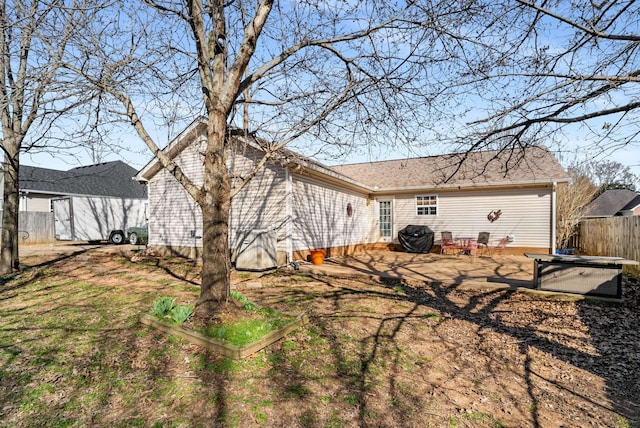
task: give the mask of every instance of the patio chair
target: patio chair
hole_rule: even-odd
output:
[[[463,249],[454,241],[452,237],[452,233],[448,231],[442,231],[441,234],[441,254],[445,254],[450,251],[454,251],[456,255]]]
[[[482,249],[486,250],[491,256],[491,249],[489,245],[490,243],[490,233],[488,232],[480,232],[477,239],[478,249]]]
[[[497,241],[494,241],[491,246],[489,246],[490,255],[501,253],[505,250],[507,244],[510,242],[509,237],[504,237]]]

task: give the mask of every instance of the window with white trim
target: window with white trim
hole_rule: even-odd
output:
[[[437,215],[438,211],[438,199],[437,195],[417,195],[416,198],[416,215],[421,216],[433,216]]]

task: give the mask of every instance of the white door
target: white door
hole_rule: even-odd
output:
[[[392,200],[379,200],[378,205],[378,212],[379,210],[378,219],[379,236],[381,242],[391,242],[393,239],[393,221],[392,204]]]
[[[56,199],[52,200],[52,204],[54,216],[54,234],[56,240],[73,240],[72,227],[71,199],[66,198],[64,199]]]

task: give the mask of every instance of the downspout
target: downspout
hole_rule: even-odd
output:
[[[554,181],[552,185],[552,196],[551,205],[552,213],[551,234],[552,238],[551,247],[551,254],[556,254],[556,237],[557,231],[556,227],[557,207],[556,195],[557,187],[557,182]]]
[[[292,222],[292,178],[291,173],[289,169],[285,167],[285,186],[286,184],[285,193],[286,191],[285,200],[285,209],[286,227],[285,225],[286,237],[285,241],[286,243],[286,252],[287,266],[293,261],[293,248],[292,235],[293,231]]]

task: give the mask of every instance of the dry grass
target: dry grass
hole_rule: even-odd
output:
[[[193,302],[197,296],[198,268],[178,260],[142,260],[135,264],[122,255],[93,250],[38,267],[0,286],[0,426],[155,426],[159,427],[226,426],[348,427],[357,426],[520,426],[635,426],[640,419],[638,375],[640,370],[640,338],[637,327],[640,316],[636,304],[610,306],[598,303],[550,301],[503,290],[463,291],[433,283],[402,281],[381,282],[360,278],[315,277],[278,273],[259,278],[240,276],[235,281],[251,301],[286,312],[308,312],[310,323],[278,343],[245,360],[231,361],[136,323],[139,312],[150,310],[153,300],[160,295],[174,296],[182,303]],[[242,287],[260,282],[261,288]]]

